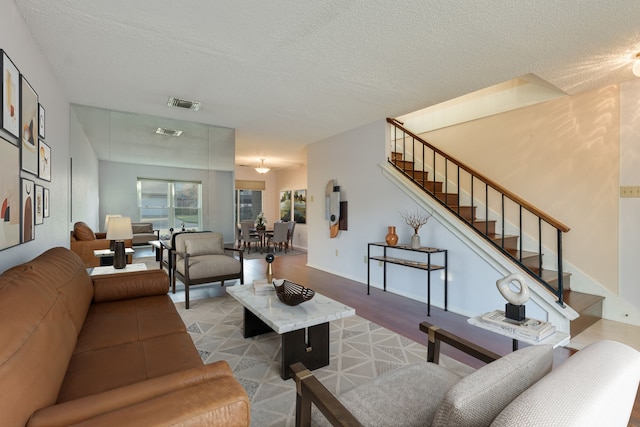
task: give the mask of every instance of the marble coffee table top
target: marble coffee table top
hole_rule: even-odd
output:
[[[264,295],[255,295],[253,285],[234,285],[226,288],[226,292],[248,309],[276,332],[280,334],[328,322],[346,317],[356,315],[355,309],[316,292],[313,298],[296,306],[290,306],[281,302],[274,291]]]

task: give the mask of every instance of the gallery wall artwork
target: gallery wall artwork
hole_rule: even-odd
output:
[[[51,155],[51,150],[49,146],[43,141],[39,139],[38,162],[38,174],[39,178],[47,181],[51,181],[51,165],[50,161]]]
[[[38,147],[38,97],[36,93],[25,78],[21,75],[21,123],[20,136],[22,147],[22,169],[35,175],[38,175],[38,157],[37,153]]]
[[[35,239],[34,220],[34,216],[35,202],[34,197],[35,185],[33,181],[22,178],[22,243],[27,242]]]
[[[291,201],[291,191],[281,191],[279,207],[280,205],[280,221],[290,221],[291,219],[292,208]]]
[[[20,74],[17,68],[3,50],[0,50],[1,54],[0,59],[2,67],[2,80],[1,85],[2,107],[2,115],[0,116],[2,128],[13,136],[19,138],[19,128],[20,124],[19,119],[20,108],[19,97],[19,78]]]
[[[294,221],[297,223],[306,224],[306,189],[303,190],[295,190],[293,194],[293,204],[294,208],[293,211]]]
[[[0,220],[3,224],[0,228],[0,250],[20,244],[20,193],[19,160],[19,147],[0,137]]]
[[[44,218],[48,218],[49,216],[49,203],[50,191],[48,188],[44,188],[43,191],[43,199],[44,205],[43,212]]]
[[[44,212],[43,213],[44,208],[43,195],[43,187],[36,184],[34,193],[35,211],[35,225],[39,225],[43,224]]]
[[[2,73],[0,87],[0,251],[35,239],[35,225],[41,225],[50,215],[50,190],[45,186],[52,180],[51,148],[45,141],[45,108],[39,101],[37,93],[9,57],[5,50],[0,49],[0,69]],[[27,179],[28,174],[32,174],[34,179]]]

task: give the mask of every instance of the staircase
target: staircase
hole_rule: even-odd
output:
[[[562,272],[562,235],[570,229],[495,183],[432,146],[416,135],[405,129],[395,119],[386,119],[395,128],[393,146],[389,163],[428,195],[434,198],[449,211],[467,224],[473,232],[478,233],[504,255],[517,263],[534,279],[550,292],[557,297],[557,303],[562,306],[566,303],[581,316],[570,322],[570,334],[574,336],[590,326],[602,317],[602,305],[603,297],[577,292],[570,289],[570,274]],[[543,235],[550,235],[549,227],[557,236],[556,252],[557,256],[555,269],[543,267]],[[537,221],[538,252],[523,250],[524,231],[526,227],[536,229]],[[497,200],[500,211],[496,219],[491,219],[490,205],[493,211]],[[504,231],[515,222],[516,234],[508,234]],[[535,217],[534,226],[524,225],[525,218]],[[515,218],[506,219],[508,212],[517,210]],[[461,175],[470,176],[466,188]],[[479,186],[481,195],[474,194]],[[452,193],[449,188],[456,189]]]

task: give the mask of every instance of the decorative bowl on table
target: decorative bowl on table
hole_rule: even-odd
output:
[[[315,293],[312,289],[306,288],[300,285],[285,279],[281,279],[279,280],[274,280],[273,283],[277,295],[280,301],[290,306],[295,306],[312,299]]]

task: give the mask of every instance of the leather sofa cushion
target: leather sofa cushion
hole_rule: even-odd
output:
[[[139,341],[126,343],[89,351],[74,354],[70,361],[68,370],[58,396],[57,403],[60,403],[116,388],[133,384],[138,382],[187,369],[202,366],[202,361],[194,345],[190,335],[180,332]]]
[[[76,222],[74,225],[74,235],[77,241],[89,241],[96,240],[96,236],[92,229],[84,222]]]

